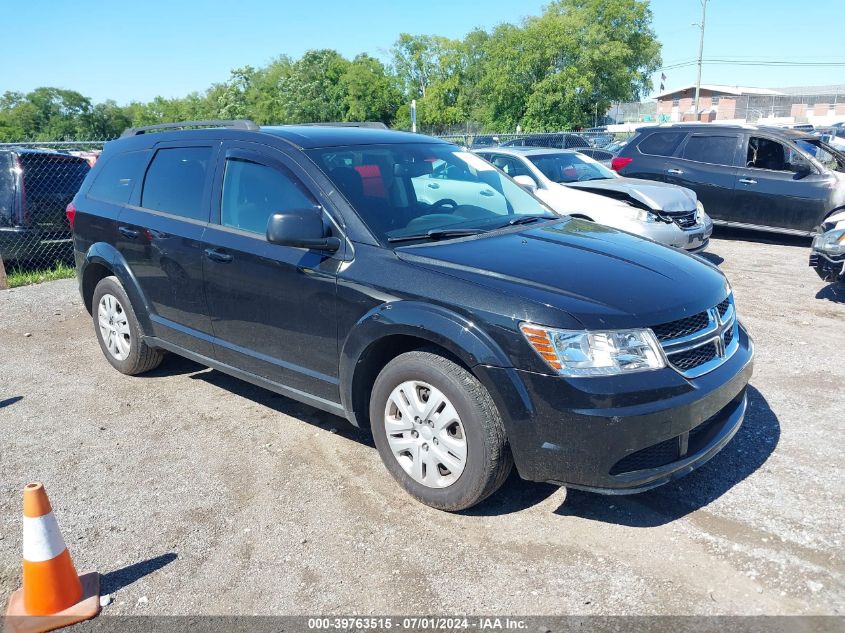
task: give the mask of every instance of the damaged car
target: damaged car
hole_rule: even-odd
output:
[[[845,211],[841,211],[832,215],[821,225],[819,234],[814,237],[810,257],[809,265],[814,268],[822,280],[833,282],[845,282]]]
[[[693,190],[668,184],[623,177],[582,153],[570,150],[507,148],[500,147],[476,152],[528,189],[557,212],[589,220],[651,239],[660,243],[695,253],[706,248],[713,230],[713,224]]]

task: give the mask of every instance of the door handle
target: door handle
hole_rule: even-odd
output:
[[[681,175],[684,173],[683,170],[675,168],[666,169],[668,174],[677,175]]]
[[[493,191],[489,189],[479,191],[480,195],[488,197],[492,197],[495,195],[494,191]]]
[[[743,184],[747,184],[752,185],[757,183],[758,182],[754,179],[746,178],[740,178],[738,182]]]
[[[233,256],[218,249],[206,249],[204,252],[207,257],[213,261],[221,263],[229,263],[233,260]]]
[[[139,237],[140,233],[136,230],[131,229],[127,227],[122,226],[118,228],[119,233],[127,238],[132,239],[136,239]]]

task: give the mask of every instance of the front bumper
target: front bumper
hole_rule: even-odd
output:
[[[825,281],[845,281],[845,256],[835,257],[831,257],[817,250],[812,250],[810,256],[809,261],[809,265],[814,268],[821,279]]]
[[[706,248],[713,231],[713,225],[709,220],[684,230],[674,223],[657,222],[649,223],[632,220],[614,227],[621,229],[666,245],[691,252],[697,252]]]
[[[746,390],[753,368],[753,345],[745,330],[740,325],[738,350],[719,367],[697,379],[687,379],[671,368],[622,376],[572,379],[511,369],[524,385],[524,401],[529,403],[523,414],[505,420],[514,459],[520,475],[527,480],[551,482],[609,494],[625,494],[643,491],[684,475],[706,462],[722,449],[739,429],[747,407]],[[514,378],[505,370],[499,370],[501,380]]]

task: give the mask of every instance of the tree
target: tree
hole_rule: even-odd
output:
[[[366,54],[360,54],[353,59],[340,79],[340,90],[344,97],[345,112],[344,121],[380,121],[387,124],[393,120],[401,100],[401,93],[396,78],[390,75],[384,65],[376,59]]]
[[[595,110],[605,111],[612,101],[638,99],[650,86],[649,76],[660,66],[660,46],[651,27],[652,15],[647,2],[640,0],[557,0],[546,7],[541,16],[526,18],[521,27],[503,25],[494,30],[487,44],[480,85],[487,98],[484,123],[493,129],[508,130],[521,123],[525,129],[538,130],[583,125]]]
[[[323,49],[307,51],[300,59],[293,63],[288,74],[280,78],[278,84],[280,107],[285,118],[284,122],[295,123],[340,121],[344,119],[345,109],[344,88],[340,80],[351,63],[334,50]]]

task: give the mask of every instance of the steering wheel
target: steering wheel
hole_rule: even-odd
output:
[[[452,199],[444,198],[439,200],[432,204],[431,203],[431,208],[434,209],[441,207],[445,205],[449,205],[454,208],[456,208],[459,206],[457,202]]]

